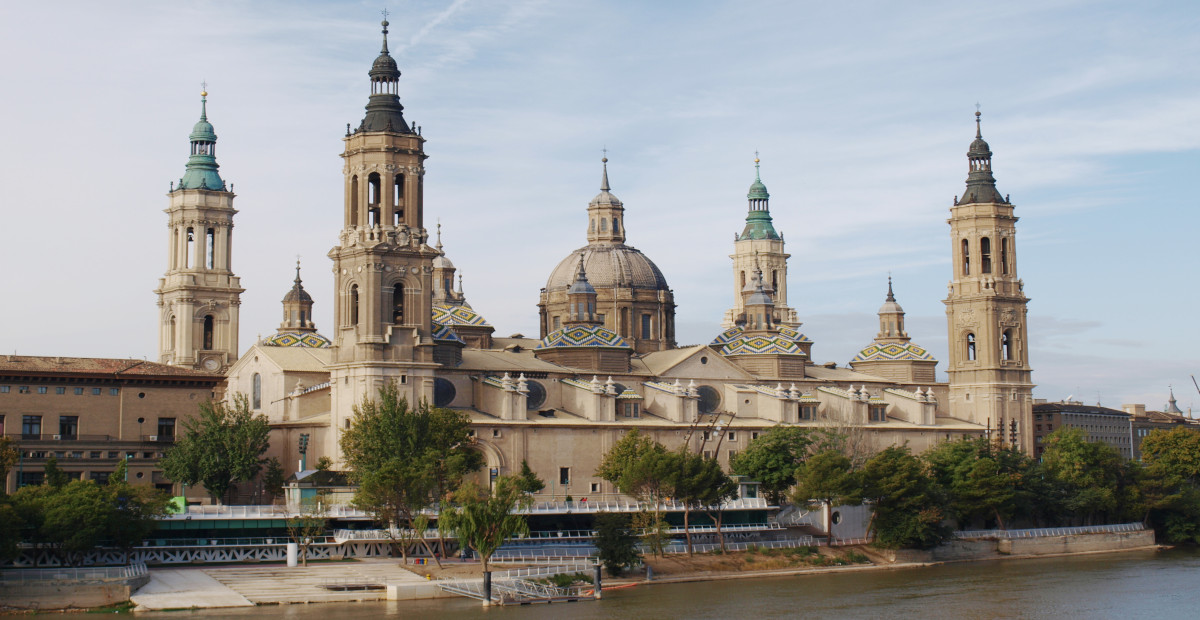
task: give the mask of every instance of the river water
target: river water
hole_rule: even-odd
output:
[[[472,618],[536,620],[568,618],[578,620],[619,617],[642,619],[774,618],[785,617],[824,618],[1153,618],[1200,618],[1200,550],[1181,549],[1165,551],[1143,551],[1056,558],[959,563],[920,568],[644,586],[606,592],[602,601],[483,609],[476,600],[442,599],[423,601],[271,606],[239,609],[137,614],[139,619],[284,618],[303,620],[344,620],[390,616],[410,618]]]

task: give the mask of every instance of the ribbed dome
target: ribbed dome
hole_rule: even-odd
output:
[[[750,187],[747,198],[752,200],[757,199],[769,199],[769,194],[765,185],[760,179],[756,178]]]
[[[286,294],[282,301],[285,302],[291,302],[298,301],[309,302],[313,301],[310,295],[302,288],[293,288]]]
[[[195,142],[201,141],[206,142],[215,142],[217,139],[213,125],[204,118],[203,118],[195,124],[189,138],[190,141]]]
[[[454,269],[455,267],[451,261],[443,254],[434,258],[432,267],[436,268],[443,269]]]
[[[568,289],[574,282],[582,254],[588,281],[595,288],[630,287],[666,291],[670,289],[660,269],[647,257],[635,248],[622,244],[594,244],[575,250],[561,261],[552,272],[546,284],[547,291]]]
[[[382,76],[387,77],[399,77],[400,73],[398,69],[398,65],[394,59],[387,53],[382,53],[373,63],[370,73],[372,77]]]

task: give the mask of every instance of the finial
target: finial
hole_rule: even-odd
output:
[[[300,270],[301,266],[300,265],[300,257],[301,256],[297,255],[296,266],[296,273],[295,282],[297,285],[301,283]]]
[[[579,262],[577,280],[586,281],[587,279],[584,263],[584,255],[581,253],[579,257]]]
[[[756,177],[756,181],[761,181],[759,170],[760,162],[758,149],[755,152],[755,159]]]
[[[457,292],[461,295],[463,291],[463,275],[459,272],[458,278],[459,282],[458,283],[458,290]]]
[[[975,113],[977,126],[977,133],[976,138],[981,140],[981,134],[980,119],[981,115],[980,108],[980,104],[978,102],[976,106],[977,109]]]
[[[206,105],[207,89],[207,85],[206,81],[202,81],[202,107],[201,120],[206,121]]]
[[[390,14],[386,8],[381,11],[383,18],[381,23],[382,27],[383,39],[381,54],[388,54],[387,38],[389,22],[387,20],[387,16]]]
[[[887,296],[886,301],[891,302],[895,302],[895,298],[893,293],[892,282],[892,277],[889,271],[888,282],[888,292]]]
[[[436,249],[440,252],[442,252],[441,231],[440,216],[437,221],[436,230],[437,238]]]
[[[610,189],[609,182],[607,174],[607,162],[608,160],[606,155],[607,149],[603,148],[604,156],[602,159],[602,163],[603,169],[601,189],[603,191],[609,191]]]

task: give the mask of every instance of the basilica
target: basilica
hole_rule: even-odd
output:
[[[652,260],[653,248],[638,249],[626,244],[625,205],[614,192],[605,159],[600,162],[598,192],[589,202],[580,187],[581,246],[557,262],[537,296],[539,337],[502,336],[465,297],[439,227],[430,232],[424,201],[425,139],[405,118],[399,96],[401,71],[387,49],[387,21],[383,22],[383,48],[370,67],[366,114],[343,138],[343,228],[329,232],[334,282],[333,325],[317,327],[298,263],[276,333],[239,350],[240,284],[231,261],[234,194],[220,177],[215,150],[217,138],[202,95],[201,117],[190,135],[191,151],[184,176],[171,188],[168,205],[170,256],[158,288],[160,363],[226,375],[225,394],[241,393],[272,423],[271,451],[292,473],[325,456],[339,463],[339,437],[352,423],[356,405],[391,383],[409,399],[465,412],[473,422],[473,444],[487,459],[483,477],[513,473],[525,461],[547,482],[546,495],[602,496],[616,491],[593,474],[604,453],[629,429],[638,429],[668,446],[685,445],[725,462],[766,430],[781,424],[841,429],[876,447],[905,443],[917,451],[950,439],[987,434],[1031,452],[1032,390],[1025,295],[1018,274],[1014,205],[995,188],[989,144],[982,138],[979,115],[969,147],[967,187],[949,208],[954,267],[945,302],[949,344],[945,383],[936,381],[936,359],[907,336],[904,313],[889,279],[873,340],[864,324],[864,348],[846,365],[812,363],[813,341],[803,333],[799,312],[788,305],[788,253],[770,215],[770,196],[756,160],[742,232],[733,241],[730,306],[708,344],[679,348],[675,336],[676,303],[666,276]]]

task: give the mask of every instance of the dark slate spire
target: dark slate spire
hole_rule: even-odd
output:
[[[400,133],[412,133],[403,116],[403,108],[398,97],[398,80],[401,74],[395,60],[390,56],[387,44],[388,22],[385,18],[382,23],[383,42],[380,54],[375,60],[369,73],[371,84],[371,94],[366,109],[366,114],[359,128],[360,131],[392,131]]]
[[[769,212],[769,194],[765,185],[761,180],[759,167],[760,161],[756,151],[755,166],[756,178],[750,187],[747,197],[749,205],[746,225],[738,240],[759,239],[780,239],[773,226],[772,219]]]
[[[191,149],[184,176],[180,180],[179,189],[204,189],[221,191],[225,189],[225,184],[218,174],[218,167],[215,157],[215,145],[217,138],[212,124],[208,121],[206,111],[206,100],[207,94],[206,89],[201,93],[202,110],[200,119],[194,126],[189,138]]]
[[[1006,203],[1005,199],[996,188],[991,166],[991,159],[992,153],[988,144],[981,136],[980,118],[981,114],[977,109],[976,115],[977,131],[975,140],[971,144],[967,154],[969,161],[969,172],[966,191],[957,204],[984,203]]]

